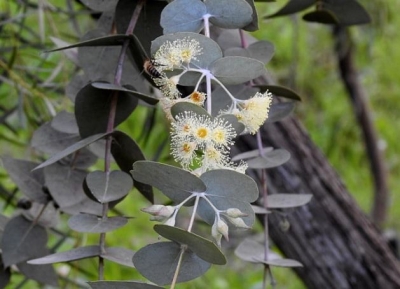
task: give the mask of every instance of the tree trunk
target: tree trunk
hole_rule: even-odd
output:
[[[295,270],[298,275],[310,289],[393,289],[400,288],[400,265],[368,217],[363,213],[350,195],[337,174],[317,147],[311,140],[298,121],[292,117],[281,122],[264,126],[261,130],[264,146],[271,146],[275,148],[284,148],[290,152],[292,156],[289,162],[277,168],[268,170],[269,186],[269,193],[291,193],[296,194],[309,193],[313,194],[313,198],[308,205],[292,210],[288,215],[288,220],[291,225],[289,231],[283,232],[279,227],[280,216],[276,214],[271,214],[269,225],[271,238],[285,256],[299,261],[305,266]],[[240,151],[245,151],[257,148],[255,137],[248,135],[240,138],[236,143]]]

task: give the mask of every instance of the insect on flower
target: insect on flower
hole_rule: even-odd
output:
[[[162,78],[164,75],[155,67],[155,63],[153,60],[147,59],[146,59],[143,65],[144,71],[149,75],[154,78]]]

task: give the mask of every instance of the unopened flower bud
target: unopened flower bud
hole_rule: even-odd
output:
[[[279,222],[279,226],[281,231],[286,232],[290,229],[290,223],[287,218],[285,218]]]
[[[155,221],[162,221],[168,218],[174,213],[175,209],[175,207],[171,206],[157,205],[153,205],[147,208],[141,209],[144,212],[148,213],[153,216],[150,220]]]
[[[212,235],[216,242],[219,247],[221,247],[221,243],[222,235],[217,229],[217,221],[215,221],[212,227]]]
[[[240,228],[247,229],[251,228],[247,225],[246,225],[243,219],[238,217],[236,218],[227,217],[230,223],[232,223],[235,227]]]
[[[232,218],[244,217],[248,216],[248,214],[244,213],[238,209],[236,208],[230,208],[226,210],[226,212],[227,216],[228,216]]]
[[[229,228],[227,224],[222,220],[219,218],[214,224],[216,223],[216,229],[219,233],[223,235],[226,240],[229,240],[229,236],[228,234]]]

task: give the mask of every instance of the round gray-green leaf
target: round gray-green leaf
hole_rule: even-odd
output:
[[[295,260],[291,259],[285,259],[281,258],[283,259],[273,259],[265,261],[259,260],[259,262],[272,266],[279,267],[293,268],[294,267],[303,267],[303,265],[299,262]]]
[[[74,114],[65,111],[61,111],[53,118],[51,122],[51,126],[58,131],[65,133],[72,134],[77,134],[80,132],[79,131]]]
[[[312,195],[313,194],[274,194],[272,195],[268,195],[267,198],[268,209],[280,209],[297,207],[302,206],[306,204],[311,201]]]
[[[282,103],[278,103],[272,104],[269,110],[268,117],[266,121],[268,123],[279,121],[289,116],[293,111],[295,107],[295,103],[293,102],[280,102]]]
[[[227,56],[216,60],[213,62],[209,68],[214,77],[226,85],[231,85],[240,84],[249,81],[258,77],[265,73],[265,69],[263,63],[257,60],[251,58],[236,56]]]
[[[201,179],[207,187],[206,196],[215,196],[239,200],[245,202],[253,202],[257,199],[259,194],[257,185],[253,179],[246,175],[237,172],[232,170],[219,169],[206,172],[200,176]]]
[[[273,252],[269,252],[267,261],[264,260],[265,256],[264,246],[254,240],[247,238],[236,248],[235,253],[236,256],[245,261],[262,264],[267,264],[272,266],[287,267],[301,267],[302,265],[297,261],[289,259],[283,259],[278,255]]]
[[[74,230],[79,232],[98,233],[103,233],[111,231],[119,228],[123,226],[127,223],[128,219],[124,217],[109,217],[105,219],[94,215],[84,214],[79,214],[71,217],[68,222],[69,227]]]
[[[242,153],[239,154],[234,156],[232,159],[232,161],[244,160],[256,157],[260,155],[260,150],[258,149],[256,149],[254,150]],[[273,151],[273,148],[271,147],[266,147],[261,150],[261,154],[264,154]]]
[[[213,16],[209,19],[211,23],[222,28],[233,29],[237,28],[241,28],[252,22],[252,15],[253,13],[252,8],[246,1],[242,0],[209,0],[205,2],[207,8],[207,12]]]
[[[258,41],[248,46],[247,50],[248,50],[252,58],[256,59],[260,61],[265,64],[267,64],[272,58],[274,54],[275,50],[274,46],[271,42],[267,41]]]
[[[259,263],[259,261],[255,261],[260,259],[263,260],[264,256],[264,247],[259,243],[251,239],[248,238],[243,241],[240,244],[235,250],[235,255],[241,259],[245,261],[256,263]]]
[[[179,228],[166,225],[155,225],[154,228],[155,231],[162,236],[170,240],[178,243],[187,245],[195,254],[205,261],[213,264],[222,265],[226,264],[226,259],[222,252],[218,248],[213,242],[198,235],[181,229]]]
[[[211,39],[203,35],[197,33],[187,32],[179,32],[181,33],[176,33],[164,35],[159,37],[152,41],[151,48],[151,54],[154,55],[161,46],[168,41],[172,43],[174,41],[178,39],[185,39],[189,40],[193,39],[199,42],[199,43],[202,48],[202,54],[198,55],[196,60],[192,60],[191,64],[194,64],[196,68],[203,68],[205,69],[212,63],[216,60],[222,57],[222,52],[219,45]]]
[[[198,193],[206,191],[206,186],[201,179],[187,171],[176,167],[160,163],[148,161],[138,161],[133,164],[132,176],[135,180],[155,187],[175,202],[179,203],[181,202],[191,195],[191,193],[198,192]]]
[[[198,32],[202,29],[203,25],[203,16],[207,13],[205,4],[198,0],[175,0],[167,5],[164,9],[161,14],[161,19],[160,23],[164,30],[163,29],[164,34],[179,32]]]
[[[120,171],[113,171],[109,173],[106,173],[102,171],[95,171],[88,174],[86,178],[86,183],[92,195],[101,203],[106,203],[117,200],[122,198],[128,194],[133,185],[132,179],[127,173]]]
[[[277,149],[270,152],[266,153],[262,156],[247,160],[248,167],[254,169],[262,169],[273,168],[281,165],[287,162],[290,158],[290,153],[287,151],[283,149]]]
[[[41,226],[32,224],[32,222],[28,221],[22,216],[17,216],[9,220],[7,224],[6,224],[1,242],[2,254],[2,260],[5,267],[25,261],[33,258],[40,257],[40,253],[47,243],[47,234],[45,229]]]
[[[105,253],[100,254],[101,257],[115,263],[129,267],[130,267],[134,268],[132,258],[133,258],[134,252],[130,250],[124,248],[114,247],[107,247],[105,251]]]
[[[171,284],[181,251],[181,245],[174,242],[160,242],[148,245],[137,251],[133,258],[133,262],[137,270],[145,277],[149,280],[161,286],[164,285]],[[184,253],[181,264],[181,268],[177,280],[178,283],[188,281],[196,278],[202,275],[210,268],[211,264],[205,261],[200,258],[190,250],[186,250]]]
[[[176,117],[176,116],[185,112],[185,111],[189,111],[193,112],[197,115],[199,116],[203,116],[211,118],[211,117],[204,108],[201,107],[195,104],[187,102],[179,102],[177,103],[171,107],[171,114],[175,119]]]

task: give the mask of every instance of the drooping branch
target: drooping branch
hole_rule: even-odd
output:
[[[385,222],[387,217],[387,212],[389,196],[387,180],[387,172],[382,154],[378,146],[378,140],[376,131],[373,124],[369,107],[368,108],[367,96],[365,91],[360,83],[354,61],[354,45],[352,41],[348,30],[344,27],[336,26],[333,31],[333,35],[336,43],[336,50],[338,66],[341,77],[351,101],[356,118],[362,132],[363,138],[371,169],[374,185],[374,199],[372,203],[371,214],[372,219],[376,226],[381,229]]]

